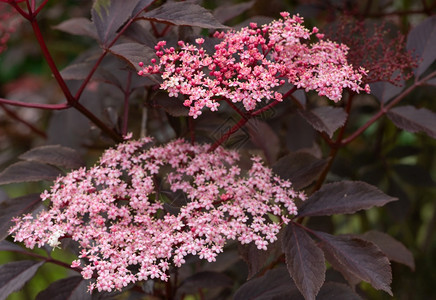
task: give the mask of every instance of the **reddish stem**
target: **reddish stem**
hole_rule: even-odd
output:
[[[247,123],[247,121],[250,119],[247,119],[241,118],[238,123],[235,125],[227,132],[217,141],[208,149],[208,152],[212,152],[213,151],[225,141],[234,133]]]
[[[394,106],[400,102],[404,98],[408,95],[418,86],[423,85],[427,81],[432,78],[436,76],[436,70],[420,80],[415,81],[411,86],[406,89],[387,105],[385,106],[381,105],[380,111],[376,114],[361,127],[352,134],[346,138],[342,140],[338,146],[342,146],[347,144],[354,140],[370,126],[374,123],[385,114]]]
[[[82,268],[78,267],[75,268],[71,267],[71,265],[61,261],[54,259],[50,257],[43,256],[32,252],[27,251],[23,249],[24,250],[11,250],[9,251],[14,252],[22,254],[33,257],[39,259],[40,259],[48,263],[52,263],[63,267],[80,273],[82,270]]]
[[[143,11],[139,11],[138,13],[131,18],[129,20],[118,32],[116,36],[114,38],[105,48],[103,52],[100,56],[87,76],[82,83],[75,95],[75,99],[78,101],[80,99],[81,95],[83,92],[89,81],[106,55],[109,51],[109,50],[127,29],[135,20],[142,12]],[[154,3],[157,0],[155,0],[150,3],[149,3],[147,7],[143,8],[145,9]]]
[[[252,112],[249,116],[244,116],[246,115],[241,112],[240,114],[243,116],[236,125],[235,125],[208,149],[208,153],[213,151],[225,141],[234,133],[247,123],[250,118],[254,116],[258,115],[267,110],[271,108],[281,102],[282,101],[275,101],[261,108],[256,111]],[[284,99],[289,96],[298,89],[294,85],[294,87],[284,94],[282,98]]]
[[[18,13],[26,19],[29,20],[30,18],[29,14],[21,9],[17,3],[15,2],[8,2]]]
[[[351,93],[347,102],[345,111],[346,109],[347,116],[343,126],[340,129],[335,142],[332,142],[330,138],[327,137],[327,141],[330,147],[329,160],[326,166],[317,180],[314,187],[312,193],[320,189],[326,177],[341,146],[340,147],[344,135],[345,129],[348,123],[353,99],[356,93]]]
[[[61,75],[48,49],[44,40],[38,24],[35,17],[31,15],[31,19],[30,21],[35,35],[37,39],[42,51],[45,58],[54,76],[65,96],[68,103],[72,104],[75,100],[66,84]]]
[[[236,111],[241,117],[247,119],[245,118],[249,118],[249,116],[248,116],[243,112],[235,105],[234,104],[234,103],[227,98],[224,98],[224,99],[232,109]]]
[[[48,110],[60,110],[67,109],[71,107],[72,106],[67,103],[59,104],[50,104],[30,103],[20,101],[10,100],[2,98],[0,98],[0,103],[6,104],[14,106],[24,107],[31,108],[45,109]]]
[[[39,6],[34,13],[36,15],[38,15],[42,8],[45,8],[43,7],[47,4],[48,0],[44,0]]]
[[[47,135],[42,131],[36,127],[32,124],[23,119],[13,111],[7,108],[7,106],[1,103],[0,104],[0,105],[7,114],[12,118],[18,121],[26,126],[34,132],[39,135],[45,139],[47,138]]]

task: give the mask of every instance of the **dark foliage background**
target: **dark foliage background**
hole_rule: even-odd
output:
[[[333,119],[325,119],[332,111],[307,116],[288,100],[274,107],[231,137],[225,145],[246,152],[262,153],[275,171],[310,191],[317,185],[317,180],[325,175],[325,182],[343,182],[337,189],[343,191],[350,180],[371,184],[398,201],[379,200],[385,205],[347,214],[323,215],[305,219],[304,225],[312,230],[335,234],[361,234],[391,255],[393,299],[431,299],[435,299],[436,265],[436,135],[435,104],[436,82],[434,78],[413,88],[389,114],[380,118],[354,139],[339,149],[331,150],[321,135],[339,136]],[[343,16],[350,16],[391,30],[377,41],[361,34],[361,47],[369,42],[387,45],[401,33],[406,36],[415,27],[415,40],[409,37],[407,47],[422,55],[414,72],[424,77],[436,70],[432,54],[436,46],[436,0],[413,1],[403,0],[334,1],[298,0],[218,1],[189,1],[212,11],[218,23],[239,28],[254,20],[261,24],[277,18],[282,10],[303,16],[307,27],[316,26],[335,39]],[[189,137],[190,126],[184,108],[175,104],[162,92],[154,92],[145,78],[136,78],[135,69],[140,60],[147,61],[153,54],[140,48],[126,50],[115,45],[83,92],[80,102],[115,132],[121,132],[125,125],[136,137],[145,132],[163,143],[177,137]],[[0,103],[0,171],[25,158],[19,156],[41,145],[62,145],[76,150],[76,156],[66,153],[68,165],[60,167],[64,171],[84,164],[93,165],[103,150],[115,144],[113,138],[74,109],[56,111],[10,106]],[[232,244],[215,265],[198,268],[203,272],[187,279],[180,287],[179,296],[201,288],[206,299],[254,299],[271,299],[267,296],[258,298],[257,290],[284,289],[297,300],[299,294],[282,262],[277,262],[278,268],[265,271],[262,266],[253,265],[253,261],[272,260],[274,249],[268,252],[269,257],[264,258]],[[48,1],[38,19],[42,33],[55,62],[70,89],[76,93],[102,49],[95,41],[95,32],[90,31],[87,23],[63,23],[73,18],[91,18],[92,1]],[[63,103],[65,99],[42,55],[29,23],[23,22],[10,37],[7,50],[0,54],[0,98],[45,104]],[[10,224],[5,221],[15,213],[35,204],[35,195],[50,186],[50,170],[44,170],[45,178],[38,174],[34,176],[47,181],[35,181],[31,178],[22,182],[2,178],[1,200],[0,227],[3,239]],[[387,103],[413,84],[416,77],[404,78],[400,88],[380,80],[372,86],[372,94],[355,96],[344,136],[348,137],[379,112],[380,103]],[[44,264],[24,287],[9,296],[8,300],[19,299],[50,298],[51,292],[42,292],[54,281],[79,274],[55,264]],[[238,122],[238,115],[228,109],[218,113],[206,113],[194,123],[198,141],[213,142]],[[353,299],[355,295],[346,285],[347,281],[327,264],[327,277],[330,282],[323,287],[317,299],[332,299],[331,291],[343,293],[333,299]],[[195,36],[208,34],[210,29],[173,25],[166,36],[171,42],[181,39],[191,41]],[[122,42],[143,44],[152,47],[161,36],[133,27],[122,36]],[[356,291],[365,299],[392,299],[390,295],[364,282],[357,285]],[[310,108],[325,107],[326,100],[309,93],[301,93],[294,94]],[[26,255],[11,251],[0,251],[0,264],[29,259]],[[55,291],[80,289],[83,283],[78,276],[66,283],[58,282]],[[123,121],[123,102],[126,95],[122,90],[128,79],[132,88],[128,95],[129,117],[127,126]],[[305,241],[306,232],[296,226],[291,226],[282,234]],[[58,249],[52,253],[53,258],[69,263],[76,257],[70,252]],[[8,205],[8,199],[24,197],[21,208]],[[144,296],[131,291],[116,299],[133,299]],[[399,241],[414,255],[414,265],[403,246],[391,241],[390,236]],[[163,33],[168,29],[165,24],[156,22],[156,31]],[[324,184],[324,193],[335,193],[335,187]],[[37,267],[36,260],[25,266],[27,271]],[[238,251],[251,262],[247,268]],[[200,292],[184,299],[201,299]],[[28,164],[26,170],[45,167]],[[330,166],[327,159],[332,153],[335,157]],[[158,7],[166,1],[156,1],[152,7]],[[45,256],[44,248],[33,252]],[[316,215],[308,208],[305,216]],[[30,171],[18,171],[28,174],[22,176],[33,176]],[[116,35],[118,27],[108,34]],[[254,278],[246,284],[247,275]],[[213,289],[210,280],[220,288]],[[238,290],[244,284],[251,286]],[[181,270],[189,275],[191,270]],[[322,172],[329,165],[328,173]],[[11,272],[3,269],[0,274]]]

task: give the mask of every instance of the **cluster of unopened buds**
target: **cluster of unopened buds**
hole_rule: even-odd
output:
[[[283,96],[277,89],[288,82],[307,91],[314,90],[321,96],[325,96],[336,102],[340,100],[344,88],[349,88],[355,92],[365,91],[369,93],[369,85],[362,86],[362,76],[367,75],[363,67],[356,70],[347,61],[347,46],[323,39],[324,35],[319,33],[315,26],[311,32],[302,25],[304,19],[297,15],[290,17],[289,13],[283,11],[281,19],[260,27],[254,23],[238,31],[218,32],[213,36],[223,40],[216,45],[214,54],[208,54],[202,45],[206,40],[198,38],[195,45],[179,42],[177,51],[174,47],[166,48],[166,41],[160,41],[155,48],[158,59],[151,59],[151,65],[140,64],[139,75],[160,74],[163,80],[160,88],[169,92],[169,96],[176,97],[180,94],[187,96],[184,105],[190,108],[189,115],[195,118],[201,114],[201,110],[206,107],[213,111],[218,109],[220,100],[224,100],[236,103],[242,102],[246,111],[253,111],[258,103],[264,101],[283,101]],[[316,36],[318,42],[307,44],[312,35]]]
[[[179,139],[162,146],[152,146],[152,138],[144,138],[140,140],[130,140],[104,152],[99,162],[92,168],[75,170],[57,179],[51,189],[42,193],[41,198],[50,202],[46,209],[36,215],[30,214],[14,219],[15,225],[10,230],[16,241],[21,242],[28,248],[40,247],[46,244],[56,248],[62,239],[70,238],[78,243],[81,249],[80,259],[73,261],[71,266],[80,270],[85,279],[94,279],[89,286],[89,290],[109,291],[122,288],[137,281],[152,279],[168,280],[170,266],[180,267],[185,261],[186,256],[191,255],[213,262],[222,250],[227,240],[236,240],[243,244],[253,243],[260,249],[266,249],[267,245],[275,241],[279,231],[297,212],[294,199],[305,200],[305,194],[292,190],[291,183],[273,175],[271,170],[263,165],[258,157],[252,157],[252,167],[245,174],[237,164],[240,158],[236,152],[218,148],[212,153],[208,152],[210,145],[191,144]],[[183,193],[186,197],[182,205],[172,206],[171,198],[163,191]]]

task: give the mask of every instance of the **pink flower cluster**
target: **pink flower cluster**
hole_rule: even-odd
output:
[[[239,158],[238,153],[218,148],[212,153],[207,152],[209,145],[192,145],[182,140],[176,140],[163,146],[150,146],[151,138],[146,138],[136,141],[128,141],[106,151],[97,165],[89,169],[82,168],[57,179],[49,192],[45,191],[41,196],[43,200],[50,199],[49,207],[36,216],[28,215],[15,219],[15,225],[9,230],[16,240],[31,248],[48,244],[56,248],[62,238],[70,238],[78,242],[81,248],[81,258],[72,262],[72,267],[81,268],[84,279],[95,279],[89,286],[89,290],[109,291],[122,288],[137,281],[152,279],[168,280],[170,266],[182,266],[187,255],[195,255],[212,263],[222,250],[227,239],[236,240],[244,244],[254,242],[258,249],[266,249],[268,244],[274,242],[282,225],[288,223],[297,210],[293,200],[297,198],[304,200],[305,194],[292,190],[291,183],[273,175],[271,169],[262,165],[259,158],[253,157],[251,169],[245,175],[237,165]],[[170,213],[166,209],[172,202],[159,190],[183,191],[187,197],[184,205],[178,208],[178,213]]]
[[[201,46],[205,40],[201,38],[196,40],[196,46],[179,41],[180,50],[165,48],[166,42],[161,40],[155,47],[159,62],[152,58],[151,65],[146,66],[141,62],[142,70],[137,73],[143,76],[160,73],[163,80],[160,88],[168,91],[170,96],[176,97],[180,94],[188,96],[183,105],[190,107],[190,116],[197,118],[204,106],[216,112],[219,106],[218,101],[225,99],[234,103],[241,102],[247,111],[253,111],[259,102],[273,100],[282,101],[283,95],[276,90],[287,81],[307,91],[312,90],[317,91],[319,95],[326,96],[335,102],[341,100],[343,88],[349,88],[356,92],[364,91],[369,92],[369,86],[362,87],[362,76],[367,75],[363,68],[356,70],[346,62],[348,47],[329,41],[325,41],[315,26],[311,32],[302,25],[304,19],[297,15],[290,17],[289,13],[284,12],[281,19],[259,28],[255,23],[238,31],[233,31],[216,33],[215,37],[223,40],[215,46],[215,51],[211,56]],[[310,39],[313,33],[320,41],[309,45],[303,41]]]

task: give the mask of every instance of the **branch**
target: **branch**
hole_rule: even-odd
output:
[[[11,100],[0,98],[0,103],[7,104],[9,105],[22,107],[33,108],[43,109],[50,110],[60,110],[67,109],[71,107],[71,105],[67,103],[61,104],[51,104],[31,103],[19,101]]]
[[[212,152],[213,151],[225,141],[234,133],[247,123],[248,119],[241,118],[237,124],[235,125],[230,129],[217,141],[208,149],[208,152]]]
[[[17,114],[13,111],[7,108],[7,106],[2,103],[0,103],[0,105],[5,112],[12,118],[18,121],[26,126],[34,132],[39,135],[45,139],[47,139],[47,135],[42,131],[36,127],[34,125],[23,119]]]
[[[436,70],[427,76],[421,79],[414,82],[411,86],[406,89],[401,93],[392,101],[388,105],[384,106],[382,104],[380,111],[376,114],[368,121],[361,127],[348,137],[343,140],[337,146],[342,146],[347,144],[354,140],[370,126],[383,116],[388,112],[390,108],[397,104],[404,98],[408,95],[418,86],[425,84],[425,82],[432,78],[436,76]]]
[[[88,83],[91,78],[97,69],[103,59],[109,51],[109,48],[111,48],[121,36],[142,12],[142,10],[130,18],[128,22],[125,24],[114,38],[108,45],[100,56],[87,76],[84,80],[76,93],[74,98],[78,101],[79,101],[80,97]],[[153,4],[156,0],[155,0],[150,3],[144,9]]]
[[[54,76],[65,96],[67,100],[67,102],[71,104],[75,102],[75,98],[72,95],[70,91],[62,77],[48,49],[44,40],[38,24],[35,17],[30,20],[35,35],[37,39],[44,56]]]

